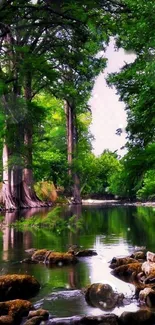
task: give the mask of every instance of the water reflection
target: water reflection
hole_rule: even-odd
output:
[[[52,209],[36,209],[24,210],[20,212],[6,213],[0,237],[0,251],[1,273],[28,273],[33,275],[42,283],[42,288],[38,295],[33,301],[43,299],[49,295],[53,289],[80,289],[91,283],[97,282],[108,283],[114,287],[128,295],[133,294],[133,287],[113,277],[110,273],[108,263],[114,256],[123,255],[128,255],[133,251],[136,246],[145,246],[149,250],[155,251],[155,239],[154,235],[155,219],[155,211],[153,208],[116,206],[110,207],[103,206],[97,207],[83,206],[64,207],[61,213],[61,217],[67,219],[74,215],[76,220],[81,222],[82,228],[77,227],[75,222],[74,233],[67,226],[60,235],[47,228],[34,229],[35,227],[29,230],[21,231],[10,227],[10,224],[21,217],[30,218],[35,215],[44,218]],[[98,256],[86,258],[81,258],[79,263],[73,266],[48,268],[43,265],[30,265],[18,263],[26,256],[25,250],[32,247],[52,249],[56,251],[66,251],[69,245],[76,244],[85,248],[96,249]],[[66,307],[66,312],[65,316],[70,316],[66,301],[63,306],[59,306],[55,302],[55,313],[58,316],[63,314],[58,309]],[[82,302],[81,314],[86,307]],[[51,305],[51,312],[52,311],[53,305]]]
[[[75,221],[80,220],[82,224],[82,228],[76,227],[76,221],[73,233],[69,228],[64,229],[63,233],[59,235],[46,228],[27,230],[22,232],[10,227],[10,224],[21,217],[26,218],[30,218],[35,215],[44,218],[50,210],[46,209],[35,209],[23,210],[20,212],[6,213],[4,221],[5,227],[3,225],[2,238],[2,245],[1,249],[4,253],[3,259],[8,260],[9,249],[27,249],[33,247],[40,248],[45,247],[51,249],[66,251],[69,245],[77,244],[87,248],[96,248],[101,255],[105,246],[110,259],[110,251],[113,246],[121,247],[120,254],[125,255],[132,246],[145,246],[149,249],[154,249],[155,245],[154,231],[155,223],[155,212],[154,208],[138,207],[91,207],[71,206],[63,209],[62,214],[62,218],[68,218],[74,215],[76,216]]]

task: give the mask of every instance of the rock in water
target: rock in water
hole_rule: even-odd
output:
[[[112,275],[113,274],[119,277],[124,276],[132,276],[132,274],[133,272],[137,274],[141,272],[142,270],[142,263],[136,262],[138,263],[129,263],[131,264],[122,265],[116,268],[112,271]]]
[[[148,288],[148,287],[140,291],[139,296],[139,298],[140,300],[145,302],[147,306],[151,308],[155,307],[155,290],[151,289],[153,288]]]
[[[120,305],[122,303],[124,296],[123,294],[119,294],[114,292],[112,288],[109,284],[96,283],[91,285],[86,289],[85,295],[85,299],[88,304],[93,307],[97,307],[103,310],[106,310],[115,308],[116,305]]]
[[[113,269],[122,265],[124,265],[132,263],[137,263],[137,260],[133,258],[129,257],[119,258],[114,257],[111,261],[110,265],[110,269],[111,268]]]
[[[148,251],[146,255],[147,262],[148,261],[155,262],[155,253]]]
[[[65,253],[55,252],[44,249],[40,250],[37,250],[32,256],[32,260],[35,261],[42,262],[49,265],[59,265],[61,266],[70,264],[74,264],[74,263],[78,262],[77,258],[73,255],[69,253]]]
[[[155,314],[147,310],[140,310],[136,312],[123,312],[121,315],[119,319],[120,324],[123,325],[153,325],[155,322]]]
[[[142,271],[147,275],[151,274],[151,273],[155,272],[155,263],[153,262],[147,261],[143,263],[142,266]]]
[[[22,317],[27,316],[28,312],[32,309],[34,309],[33,305],[28,301],[24,300],[16,299],[18,300],[13,300],[5,302],[1,302],[0,305],[0,324],[19,324],[22,318]]]
[[[11,275],[6,275],[0,276],[0,301],[4,301],[9,300],[21,298],[22,299],[28,299],[33,296],[37,293],[40,287],[39,283],[34,277],[29,275],[24,275],[15,274]]]

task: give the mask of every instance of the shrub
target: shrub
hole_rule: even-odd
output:
[[[39,181],[41,182],[37,182],[34,187],[37,195],[41,200],[46,201],[50,201],[55,202],[57,198],[57,194],[56,189],[53,183],[54,182],[48,181]]]

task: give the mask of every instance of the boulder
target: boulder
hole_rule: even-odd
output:
[[[14,299],[20,298],[23,299],[27,299],[35,295],[38,291],[40,287],[40,286],[39,282],[32,276],[28,275],[12,274],[14,275],[4,275],[0,276],[0,301],[4,301]]]
[[[144,251],[137,251],[133,253],[132,253],[130,257],[135,259],[138,260],[146,260],[146,252]]]
[[[147,310],[142,310],[142,309],[135,312],[123,312],[119,318],[119,323],[122,325],[153,325],[155,322],[155,315],[154,313]]]
[[[0,302],[0,324],[19,324],[21,321],[22,317],[27,316],[28,312],[35,307],[28,301],[24,300],[16,299],[17,300],[13,300],[4,302]]]
[[[93,307],[97,307],[103,310],[106,310],[115,308],[116,304],[117,306],[120,305],[123,301],[124,295],[122,294],[115,293],[112,288],[109,284],[95,283],[96,284],[92,284],[86,289],[85,294],[85,299],[88,304]]]
[[[37,309],[39,310],[31,310],[28,315],[28,319],[30,319],[30,318],[39,316],[43,317],[44,320],[47,320],[49,316],[49,312],[47,310],[41,309]]]
[[[151,273],[155,272],[155,263],[153,262],[147,261],[143,263],[142,266],[142,270],[145,274],[146,275],[150,275]]]
[[[148,251],[146,255],[147,262],[148,261],[155,262],[155,253]]]
[[[151,308],[155,307],[155,290],[154,290],[151,288],[148,287],[140,291],[139,295],[139,299],[144,302],[145,302],[147,306]]]
[[[132,263],[137,263],[137,260],[133,258],[129,257],[119,258],[114,257],[111,261],[110,265],[110,269],[111,268],[113,269],[122,265],[124,265]]]
[[[40,250],[35,251],[31,258],[33,262],[34,261],[41,262],[50,265],[57,265],[61,266],[65,265],[72,264],[76,263],[78,261],[76,257],[73,255],[69,253],[65,253],[55,252],[44,249]]]
[[[132,263],[124,265],[122,265],[118,267],[113,270],[112,269],[112,274],[118,276],[118,277],[125,276],[132,276],[133,272],[137,274],[141,272],[142,268],[142,263],[136,262],[137,263]]]

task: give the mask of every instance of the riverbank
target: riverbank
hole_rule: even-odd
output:
[[[101,205],[116,206],[114,205],[120,206],[118,205],[127,206],[136,206],[151,207],[155,207],[155,202],[149,202],[151,201],[143,202],[138,202],[140,201],[133,202],[118,200],[98,200],[92,199],[88,199],[86,200],[82,200],[82,205]]]

